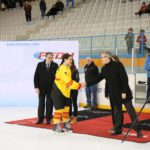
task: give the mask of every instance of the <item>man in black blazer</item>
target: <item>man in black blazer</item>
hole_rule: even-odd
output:
[[[53,54],[49,52],[47,52],[46,55],[46,59],[42,62],[38,63],[34,76],[34,85],[36,92],[37,93],[39,98],[38,111],[38,122],[37,120],[36,124],[40,124],[43,123],[44,119],[44,116],[46,119],[46,123],[49,124],[50,124],[50,120],[52,119],[53,107],[53,103],[50,95],[51,95],[52,86],[55,78],[55,74],[58,67],[58,65],[54,62],[53,61]],[[46,100],[46,115],[45,112],[45,98]]]
[[[121,63],[116,62],[112,61],[111,57],[111,53],[106,51],[101,54],[102,65],[103,63],[104,65],[101,70],[101,73],[97,76],[92,79],[89,79],[87,82],[87,86],[93,85],[96,84],[102,80],[105,79],[108,85],[109,95],[110,100],[113,102],[114,112],[114,128],[112,131],[112,135],[115,135],[122,134],[123,123],[122,119],[123,115],[122,109],[122,105],[123,103],[133,123],[137,116],[134,108],[132,102],[132,98],[133,98],[131,90],[128,83],[128,77],[124,67]],[[142,136],[141,130],[140,127],[138,119],[135,124],[134,128],[137,133],[137,137],[141,138]]]

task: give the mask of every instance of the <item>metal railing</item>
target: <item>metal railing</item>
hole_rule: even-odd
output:
[[[72,37],[56,38],[52,38],[48,40],[74,40],[79,41],[79,50],[80,58],[84,58],[88,56],[94,57],[95,58],[99,57],[100,50],[101,51],[108,50],[113,54],[119,55],[121,57],[131,57],[131,54],[128,54],[127,49],[126,41],[125,40],[125,35],[127,34],[115,34],[111,35],[104,35],[90,36],[76,37]],[[140,49],[139,43],[136,42],[137,37],[139,34],[140,33],[135,33],[134,47],[135,51],[135,57],[143,57],[145,53],[144,52],[144,46],[141,46],[141,52],[139,55],[139,47]],[[146,32],[145,34],[147,37],[147,46],[150,45],[150,39],[149,41],[150,33],[150,32]]]
[[[46,40],[60,40],[62,41],[67,40],[74,41],[79,41],[79,55],[80,59],[87,58],[85,57],[89,56],[93,58],[100,58],[100,52],[106,50],[110,51],[113,54],[115,54],[122,58],[130,58],[134,59],[135,58],[139,58],[146,57],[146,50],[144,50],[144,45],[141,46],[141,53],[139,53],[139,50],[140,46],[138,42],[136,42],[139,33],[134,33],[135,37],[134,42],[134,48],[133,46],[134,54],[131,50],[131,54],[128,54],[126,42],[125,39],[125,35],[127,34],[121,34],[105,35],[89,36],[77,37],[73,37],[55,38],[51,38]],[[128,67],[127,70],[129,73],[138,72],[145,72],[143,68],[144,67],[137,67],[131,66],[133,67]],[[145,34],[147,38],[147,46],[150,45],[150,32],[146,32]],[[81,72],[83,68],[80,68]],[[131,61],[134,62],[134,60]],[[132,62],[131,65],[133,64]],[[38,40],[40,40],[39,38]]]

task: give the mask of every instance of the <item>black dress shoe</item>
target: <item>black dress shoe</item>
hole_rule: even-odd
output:
[[[140,131],[135,131],[137,132],[137,136],[138,138],[142,138],[143,136],[141,131],[139,130]]]
[[[112,130],[112,134],[110,135],[114,136],[117,135],[122,134],[122,130]]]
[[[86,104],[88,105],[84,106],[84,108],[92,108],[91,104]]]
[[[147,101],[147,103],[150,103],[150,96]]]
[[[138,84],[146,84],[146,82],[140,81],[138,81]]]
[[[48,126],[51,122],[51,120],[47,120],[46,123]]]
[[[96,107],[98,106],[92,106],[91,110],[95,111],[98,110],[100,110]]]
[[[34,124],[43,124],[43,120],[39,120]]]

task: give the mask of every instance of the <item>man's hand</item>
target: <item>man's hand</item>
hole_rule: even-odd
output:
[[[40,92],[39,88],[35,88],[35,90],[38,96],[40,93]]]
[[[85,88],[85,83],[79,83],[81,84],[81,88]]]
[[[126,99],[126,93],[122,93],[122,99]]]

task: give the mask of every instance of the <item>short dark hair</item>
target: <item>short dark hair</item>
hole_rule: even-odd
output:
[[[53,57],[53,53],[51,52],[46,52],[46,58],[48,55],[52,55]]]
[[[128,30],[133,31],[133,28],[129,28]]]
[[[145,30],[144,29],[140,29],[140,32],[145,32]]]

